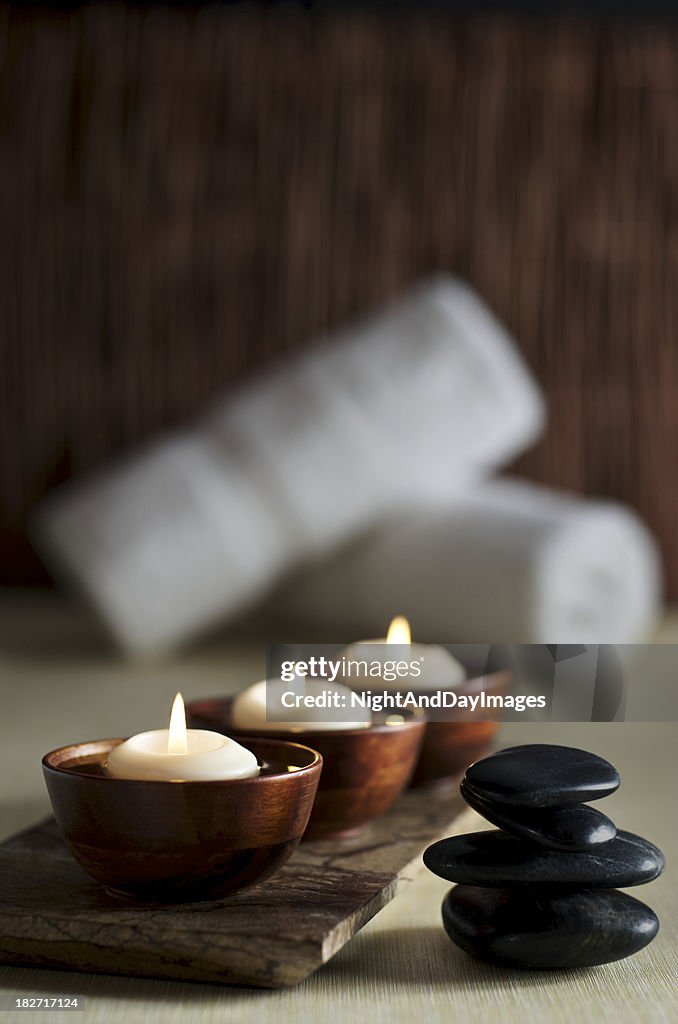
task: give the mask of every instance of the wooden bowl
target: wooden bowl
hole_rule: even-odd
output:
[[[469,764],[488,752],[500,728],[500,722],[492,720],[479,720],[478,712],[462,710],[452,712],[448,710],[443,712],[425,711],[427,722],[420,754],[411,781],[411,786],[429,785],[460,776]],[[459,695],[478,695],[483,689],[488,694],[499,695],[507,693],[511,684],[511,673],[505,669],[482,675],[472,675],[454,689]],[[493,715],[491,709],[487,712],[488,718]],[[455,720],[449,720],[452,713]]]
[[[316,751],[296,743],[253,737],[246,744],[256,755],[262,768],[260,775],[250,778],[208,781],[173,781],[120,779],[107,776],[102,767],[111,749],[123,741],[119,739],[96,740],[63,747],[46,754],[41,763],[56,821],[73,856],[87,873],[117,894],[146,899],[169,901],[217,898],[242,890],[270,876],[288,860],[306,829],[321,772],[322,758]]]
[[[366,728],[331,731],[315,731],[311,728],[292,732],[266,730],[265,735],[288,739],[292,736],[319,752],[323,759],[323,770],[315,802],[306,834],[307,838],[343,835],[353,832],[389,809],[407,786],[415,766],[423,738],[425,721],[421,714],[408,709],[399,713],[404,719],[403,724],[386,725],[387,714],[375,715],[373,724]],[[231,727],[231,711],[233,699],[216,697],[194,701],[187,705],[187,714],[190,727],[211,729],[241,739],[243,733]]]

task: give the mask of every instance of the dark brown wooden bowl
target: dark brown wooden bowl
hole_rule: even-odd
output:
[[[374,715],[375,720],[370,727],[335,731],[315,731],[311,728],[293,732],[266,730],[265,735],[289,739],[290,735],[319,752],[323,759],[323,770],[306,837],[314,838],[351,833],[388,810],[407,786],[415,766],[423,738],[425,721],[422,715],[408,709],[398,712],[404,719],[403,724],[391,725],[384,723],[389,714]],[[243,733],[231,726],[232,698],[214,697],[191,702],[186,709],[190,727],[211,729],[241,739]]]
[[[411,781],[412,786],[421,786],[441,782],[462,775],[468,765],[488,752],[500,728],[500,721],[491,720],[492,711],[487,712],[488,720],[478,720],[478,712],[448,710],[441,712],[426,712],[427,722],[420,754]],[[499,695],[507,693],[511,684],[511,672],[502,670],[483,675],[472,675],[455,688],[458,694],[473,695],[478,694],[484,689],[487,694]],[[455,715],[454,720],[448,720],[451,714]]]
[[[245,741],[263,767],[260,775],[250,778],[207,781],[154,781],[112,778],[102,768],[110,749],[122,742],[120,738],[79,743],[54,750],[43,757],[43,771],[56,820],[72,854],[84,870],[114,893],[145,899],[171,901],[217,898],[242,890],[272,875],[289,859],[306,829],[322,768],[322,757],[314,750],[294,742],[255,737]]]

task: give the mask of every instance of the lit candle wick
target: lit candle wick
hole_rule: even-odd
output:
[[[184,700],[181,693],[178,692],[174,700],[171,713],[169,728],[167,750],[168,754],[188,754],[188,746]]]

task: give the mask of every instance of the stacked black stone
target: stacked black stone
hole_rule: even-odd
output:
[[[455,836],[436,843],[426,850],[423,861],[432,872],[457,884],[443,901],[443,924],[450,938],[464,950],[484,960],[510,967],[545,969],[587,967],[627,957],[650,943],[658,931],[659,922],[651,908],[616,888],[644,884],[660,876],[665,864],[662,852],[650,842],[632,833],[619,831],[608,817],[584,802],[613,794],[621,782],[615,767],[605,760],[585,751],[554,745],[527,745],[503,750],[468,767],[460,788],[467,803],[500,829]]]

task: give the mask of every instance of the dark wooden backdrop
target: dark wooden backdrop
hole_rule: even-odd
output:
[[[550,425],[545,441],[518,463],[520,472],[552,484],[622,499],[641,511],[661,539],[673,595],[678,594],[677,451],[678,441],[678,26],[656,22],[533,20],[505,16],[460,18],[422,11],[406,16],[224,8],[191,13],[98,5],[60,15],[5,6],[0,14],[0,555],[4,582],[39,579],[41,572],[23,533],[27,509],[46,489],[200,410],[216,394],[272,357],[304,345],[317,332],[394,293],[422,273],[444,267],[467,277],[512,330],[549,397]]]

